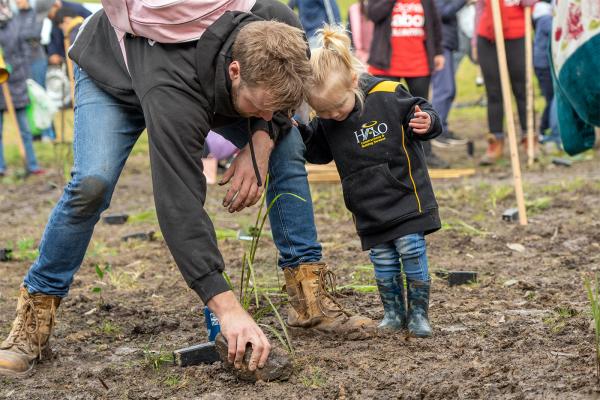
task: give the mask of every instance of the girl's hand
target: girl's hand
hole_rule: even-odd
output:
[[[415,107],[415,111],[413,117],[409,122],[409,125],[412,129],[414,133],[419,134],[426,134],[431,126],[431,116],[427,112],[423,112],[418,105]]]

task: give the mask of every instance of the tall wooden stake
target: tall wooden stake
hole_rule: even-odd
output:
[[[504,108],[506,119],[510,153],[514,184],[519,216],[519,222],[522,226],[527,224],[527,218],[522,183],[517,141],[516,137],[514,116],[511,98],[511,92],[508,71],[504,38],[499,0],[491,0],[497,55],[499,67]]]
[[[534,124],[534,102],[533,79],[532,36],[531,15],[532,11],[530,6],[527,7],[525,7],[525,50],[526,72],[526,91],[527,95],[526,100],[527,126],[527,144],[528,166],[530,167],[534,165],[535,158]]]
[[[20,154],[26,165],[26,155],[24,147],[20,129],[14,106],[10,92],[8,82],[5,82],[1,84],[2,86],[2,90],[6,106],[10,117],[16,129],[18,136],[17,141]]]

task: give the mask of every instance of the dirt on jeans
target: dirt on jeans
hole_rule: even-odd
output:
[[[289,381],[251,384],[239,380],[220,363],[183,368],[171,365],[168,357],[173,350],[207,341],[202,305],[197,296],[185,284],[160,234],[155,241],[120,240],[126,234],[159,230],[153,211],[152,192],[147,155],[139,154],[131,157],[117,188],[109,213],[125,212],[134,217],[124,225],[97,224],[92,242],[67,298],[62,302],[52,343],[53,356],[40,362],[34,375],[24,379],[0,378],[0,399],[216,399],[245,398],[338,399],[397,398],[408,399],[560,399],[598,398],[594,338],[589,305],[582,281],[598,269],[600,257],[600,160],[577,161],[570,168],[551,165],[549,156],[523,174],[529,212],[529,226],[501,221],[502,211],[515,205],[509,162],[478,171],[474,177],[434,182],[445,228],[426,239],[433,281],[430,315],[435,335],[430,339],[407,339],[404,333],[385,333],[374,339],[350,342],[296,329],[291,332],[294,351],[294,372]],[[0,185],[0,247],[13,246],[16,260],[0,263],[0,335],[5,338],[13,318],[19,286],[30,265],[50,210],[62,192],[48,183],[59,180],[53,172],[47,178],[33,177],[22,183]],[[361,251],[349,213],[345,210],[339,184],[315,184],[312,189],[317,225],[325,259],[338,276],[339,299],[350,311],[378,319],[384,314],[377,293],[372,291],[373,275],[367,253]],[[206,206],[219,231],[219,245],[237,292],[239,287],[241,259],[247,243],[236,238],[237,230],[246,230],[255,220],[256,208],[237,214],[229,214],[220,204],[226,189],[211,185]],[[255,263],[259,285],[269,292],[285,318],[285,297],[276,291],[284,279],[275,267],[276,253],[268,233],[261,243]],[[478,282],[452,287],[433,271],[477,271]],[[460,149],[442,152],[457,166],[472,166],[475,162]],[[268,312],[259,321],[279,330],[276,317]],[[478,131],[478,124],[465,122],[462,132]],[[477,138],[478,156],[484,148],[483,138]]]

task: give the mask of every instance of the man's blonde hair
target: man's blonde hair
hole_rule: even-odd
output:
[[[311,81],[312,73],[308,56],[308,46],[301,30],[286,24],[274,21],[258,21],[249,23],[241,29],[234,43],[232,51],[233,60],[239,62],[242,83],[252,88],[260,87],[268,93],[266,106],[272,111],[291,111],[297,108],[306,97],[306,84]]]

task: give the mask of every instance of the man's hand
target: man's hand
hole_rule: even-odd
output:
[[[207,303],[208,308],[218,317],[221,328],[221,332],[227,340],[228,346],[228,361],[234,364],[235,368],[241,368],[247,344],[250,343],[253,349],[248,368],[251,371],[264,367],[270,352],[271,346],[268,340],[262,331],[251,317],[240,305],[232,291],[228,291],[219,294],[210,299]]]
[[[239,153],[223,176],[220,185],[224,185],[231,181],[231,185],[223,200],[223,206],[228,207],[228,211],[232,213],[253,205],[259,200],[264,189],[265,180],[268,169],[269,158],[274,145],[267,132],[263,131],[256,131],[252,137],[255,153],[257,163],[263,185],[258,188],[257,181],[252,162],[251,153],[248,143]]]
[[[409,125],[415,133],[419,134],[423,134],[427,133],[431,125],[431,116],[427,112],[423,112],[418,105],[415,107],[415,111],[413,117],[409,122]]]
[[[439,71],[443,69],[446,61],[444,56],[442,55],[438,55],[434,56],[434,71]]]

